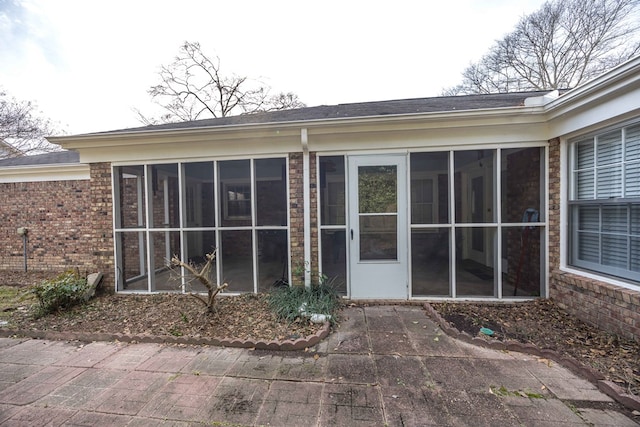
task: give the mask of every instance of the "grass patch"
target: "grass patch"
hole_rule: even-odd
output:
[[[490,393],[491,393],[497,396],[504,397],[522,397],[532,399],[545,399],[545,396],[543,394],[525,391],[517,390],[519,391],[509,391],[506,387],[502,386],[499,387],[495,386],[490,386]]]
[[[0,320],[9,321],[13,311],[17,310],[21,307],[29,308],[36,303],[36,299],[29,289],[25,288],[10,286],[1,285],[0,288]]]
[[[269,306],[279,319],[283,319],[292,322],[304,316],[304,312],[308,317],[312,314],[321,314],[330,315],[330,323],[335,323],[335,314],[340,307],[340,297],[336,290],[331,286],[327,284],[322,284],[318,285],[313,285],[308,288],[301,286],[282,287],[271,292],[268,297]]]

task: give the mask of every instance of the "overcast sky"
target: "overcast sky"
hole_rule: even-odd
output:
[[[332,104],[436,96],[445,88],[459,83],[461,71],[513,28],[519,18],[538,9],[544,0],[463,0],[425,1],[386,0],[258,1],[182,0],[0,0],[0,86],[19,99],[36,101],[40,110],[71,134],[117,129],[141,125],[132,109],[137,108],[146,113],[156,111],[146,91],[157,82],[159,65],[170,63],[184,40],[200,42],[204,51],[221,58],[223,71],[259,78],[276,91],[295,92],[308,106]]]

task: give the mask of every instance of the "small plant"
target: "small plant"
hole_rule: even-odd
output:
[[[78,271],[70,270],[59,275],[53,279],[46,280],[39,284],[34,286],[31,290],[38,300],[39,305],[36,311],[36,316],[40,317],[55,311],[68,309],[76,305],[84,303],[88,300],[88,292],[89,288],[86,278],[80,275]]]
[[[170,334],[176,337],[179,337],[183,335],[183,334],[177,326],[172,326],[168,331]]]
[[[293,266],[292,271],[293,276],[304,276],[304,274],[308,271],[309,261],[301,262],[300,260],[299,262],[295,262]]]
[[[319,283],[309,287],[297,286],[279,288],[271,292],[268,299],[271,310],[276,314],[278,318],[287,320],[292,322],[299,318],[304,314],[308,316],[311,314],[321,314],[328,315],[331,322],[335,322],[335,313],[340,306],[340,298],[334,287],[329,283]]]
[[[297,261],[292,264],[292,271],[293,284],[297,286],[300,285],[300,286],[305,284],[305,279],[306,273],[309,273],[312,283],[316,282],[320,285],[326,285],[334,287],[337,278],[335,277],[331,278],[325,274],[320,272],[317,270],[311,270],[309,261]]]

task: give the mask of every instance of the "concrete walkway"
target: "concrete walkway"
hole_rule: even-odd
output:
[[[229,348],[99,342],[89,344],[0,338],[0,424],[4,426],[52,426],[63,425],[116,426],[196,425],[239,426],[267,425],[276,426],[532,426],[637,426],[636,421],[592,385],[553,362],[517,353],[497,352],[468,345],[445,336],[420,307],[400,306],[376,306],[346,309],[347,318],[336,332],[316,347],[306,352],[275,352]]]

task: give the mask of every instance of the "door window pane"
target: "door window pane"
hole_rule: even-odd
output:
[[[375,260],[397,260],[398,249],[397,246],[397,215],[369,215],[365,216],[360,216],[360,261]]]
[[[394,165],[386,165],[384,166],[360,166],[358,169],[358,199],[360,213],[395,213],[397,210],[397,167]]]

